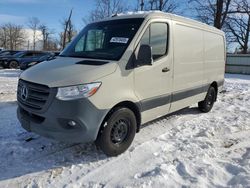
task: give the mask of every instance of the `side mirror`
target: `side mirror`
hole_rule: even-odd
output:
[[[152,50],[150,45],[141,45],[138,52],[137,59],[137,65],[152,65],[153,60],[152,57]]]

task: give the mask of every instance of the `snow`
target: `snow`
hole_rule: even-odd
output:
[[[0,187],[109,187],[249,187],[250,181],[250,76],[242,75],[226,75],[224,90],[219,96],[212,111],[208,113],[200,113],[195,105],[146,124],[137,135],[131,147],[123,154],[117,157],[107,158],[93,143],[83,144],[69,144],[47,139],[26,131],[22,129],[16,117],[16,89],[18,76],[21,71],[13,70],[0,70],[0,183]]]
[[[129,11],[121,13],[116,14],[117,16],[132,15],[148,14],[151,13],[164,13],[162,11],[156,10],[150,10],[148,11]]]

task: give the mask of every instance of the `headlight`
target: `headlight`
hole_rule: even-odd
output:
[[[79,85],[66,87],[58,88],[58,91],[56,97],[61,100],[71,100],[76,99],[89,97],[95,94],[101,85],[100,81],[95,83],[91,83],[89,84]]]

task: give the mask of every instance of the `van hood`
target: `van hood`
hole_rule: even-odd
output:
[[[117,64],[118,63],[98,60],[92,60],[79,58],[63,57],[58,57],[55,59],[50,61],[46,61],[38,64],[30,68],[25,71],[20,75],[20,79],[49,86],[50,87],[61,87],[80,84],[89,83],[97,80],[112,73],[116,70]]]

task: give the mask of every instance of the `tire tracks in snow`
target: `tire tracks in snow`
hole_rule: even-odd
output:
[[[102,187],[104,185],[109,187],[113,187],[118,185],[127,184],[126,180],[135,179],[139,172],[142,170],[141,167],[147,165],[147,169],[149,172],[154,169],[159,165],[160,160],[156,162],[157,153],[162,150],[161,145],[159,145],[158,140],[162,135],[165,135],[176,126],[176,122],[185,122],[187,119],[190,120],[201,118],[202,114],[199,116],[191,114],[179,117],[179,114],[187,114],[191,111],[196,113],[199,110],[189,109],[185,109],[173,114],[165,116],[159,119],[147,124],[141,130],[136,136],[134,142],[130,148],[123,154],[117,157],[110,158],[106,159],[109,161],[94,167],[96,168],[92,170],[88,170],[87,169],[88,173],[81,173],[81,170],[77,171],[71,172],[71,177],[74,178],[66,182],[61,186],[67,185],[69,188],[73,185],[77,187],[80,186],[87,187],[98,186]],[[172,163],[174,160],[173,156],[168,156],[168,162]],[[121,169],[118,174],[117,169]]]

